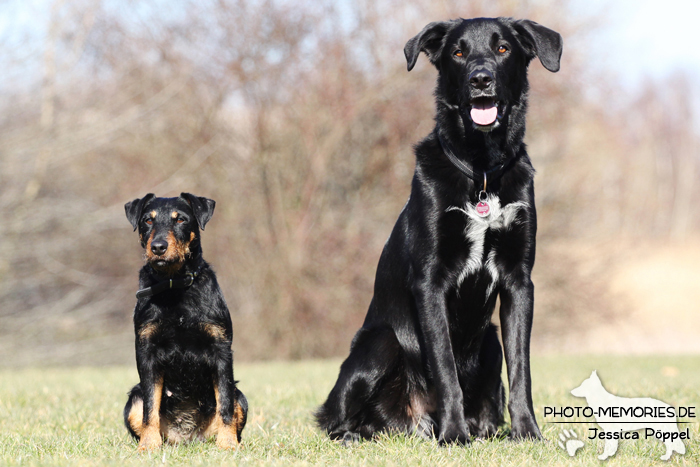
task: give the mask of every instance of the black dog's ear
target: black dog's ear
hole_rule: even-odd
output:
[[[126,217],[129,220],[133,227],[134,231],[137,229],[139,221],[143,211],[144,206],[151,200],[156,196],[152,192],[140,199],[136,199],[125,204]]]
[[[560,67],[560,60],[563,49],[563,40],[560,34],[533,21],[527,20],[519,20],[513,22],[513,27],[519,37],[521,44],[531,53],[531,57],[538,56],[543,66],[548,70],[552,72],[557,72]]]
[[[189,193],[181,193],[180,197],[188,201],[193,210],[199,226],[201,230],[204,230],[206,225],[213,215],[215,205],[215,201],[204,197],[198,197]]]
[[[407,67],[408,71],[412,70],[416,63],[420,52],[425,52],[431,62],[435,65],[442,49],[444,44],[444,39],[448,31],[460,21],[455,20],[450,21],[428,23],[420,33],[409,40],[404,47],[404,52],[407,62]]]

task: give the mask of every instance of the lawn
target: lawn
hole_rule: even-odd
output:
[[[585,440],[590,424],[554,424],[552,418],[543,416],[545,406],[585,406],[585,400],[571,396],[569,392],[597,369],[606,389],[620,396],[657,398],[676,406],[693,406],[700,411],[700,357],[562,357],[533,357],[533,396],[537,418],[544,435],[550,441],[515,443],[503,440],[476,441],[469,446],[439,447],[436,443],[399,435],[382,436],[375,441],[344,447],[331,441],[314,427],[310,413],[326,396],[337,374],[339,361],[274,362],[236,365],[235,372],[251,406],[242,449],[236,452],[221,452],[211,442],[168,447],[152,454],[137,454],[135,442],[129,438],[122,424],[121,414],[127,391],[137,380],[135,368],[55,368],[0,371],[0,465],[403,465],[411,466],[466,465],[592,465],[631,466],[662,465],[663,445],[652,440],[622,441],[615,457],[601,463],[596,457],[603,450],[603,440]],[[700,426],[697,418],[680,425],[680,429],[690,428],[691,441],[686,441],[686,456],[673,455],[669,465],[700,465]],[[557,446],[557,438],[564,428],[574,428],[587,444],[572,458]]]

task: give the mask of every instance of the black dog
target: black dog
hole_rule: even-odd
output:
[[[500,295],[500,315],[510,389],[511,438],[541,438],[532,407],[529,353],[534,288],[530,278],[535,256],[536,217],[533,187],[534,172],[523,142],[528,89],[527,66],[536,55],[549,71],[558,71],[562,47],[561,35],[530,20],[478,19],[431,23],[407,43],[404,50],[410,71],[423,51],[439,71],[436,92],[436,129],[415,148],[416,165],[411,194],[382,252],[376,275],[374,293],[364,324],[355,336],[334,388],[316,415],[319,425],[333,438],[348,441],[371,437],[379,431],[399,431],[437,437],[440,442],[468,442],[471,436],[485,437],[495,434],[503,420],[504,390],[500,375],[503,354],[491,316]]]
[[[199,232],[212,217],[215,205],[214,200],[183,193],[177,198],[156,198],[152,193],[125,204],[126,214],[134,229],[138,228],[141,245],[145,250],[147,264],[141,269],[139,277],[140,288],[134,314],[137,365],[140,381],[130,392],[124,411],[125,424],[131,435],[139,441],[139,450],[152,450],[161,446],[163,437],[171,443],[215,436],[217,446],[228,449],[237,447],[246,422],[248,406],[246,398],[237,388],[233,377],[232,356],[232,325],[229,311],[212,269],[203,259]]]

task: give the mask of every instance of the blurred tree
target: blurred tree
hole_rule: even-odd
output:
[[[0,84],[0,287],[0,355],[4,364],[51,363],[120,363],[132,361],[131,313],[141,252],[124,216],[123,203],[148,192],[171,197],[185,190],[217,200],[217,210],[204,235],[205,255],[217,269],[233,315],[238,358],[302,358],[344,354],[371,298],[375,267],[382,247],[408,195],[413,168],[412,146],[432,129],[434,70],[425,59],[407,74],[402,46],[428,22],[445,18],[501,15],[531,18],[564,34],[566,44],[582,42],[596,19],[577,20],[568,15],[566,2],[544,1],[400,2],[396,0],[298,3],[278,0],[130,1],[53,0],[40,3],[49,10],[43,32],[24,36],[14,31],[0,38],[1,61],[13,69]],[[566,47],[561,73],[552,75],[533,62],[528,139],[536,165],[540,236],[553,244],[562,239],[618,234],[682,236],[698,230],[697,196],[698,142],[684,96],[693,90],[681,77],[671,94],[646,92],[624,109],[587,97],[586,50]],[[536,269],[542,286],[537,313],[553,317],[535,332],[540,339],[556,333],[576,310],[607,311],[602,284],[570,267],[571,259],[541,241],[539,250],[547,265]],[[601,298],[591,302],[585,283]]]

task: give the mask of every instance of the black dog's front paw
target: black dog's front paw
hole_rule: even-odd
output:
[[[438,438],[438,443],[441,445],[445,445],[453,443],[467,445],[470,441],[470,436],[469,431],[465,423],[460,424],[455,422],[451,422],[444,425],[441,429]]]
[[[360,443],[362,439],[359,433],[349,432],[345,432],[341,438],[339,437],[340,444],[345,447],[349,447]]]
[[[511,431],[508,437],[509,439],[514,441],[531,440],[537,441],[538,440],[542,440],[543,438],[537,425],[535,421],[531,422],[521,423],[517,426],[513,424]]]

